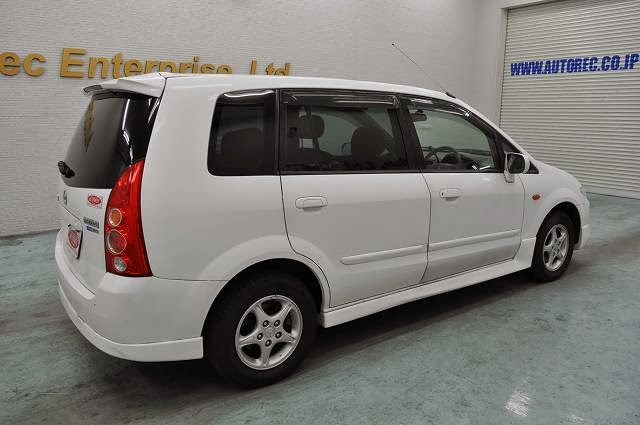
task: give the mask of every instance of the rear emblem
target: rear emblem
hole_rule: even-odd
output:
[[[67,193],[65,189],[63,192],[62,198],[63,200],[63,202],[66,206],[67,204]]]
[[[92,227],[99,228],[100,226],[99,222],[97,220],[89,218],[90,217],[83,217],[83,222],[87,225]]]
[[[79,237],[78,232],[72,229],[69,229],[68,234],[68,241],[71,248],[76,249],[79,247],[80,241]]]
[[[92,207],[101,209],[102,205],[103,197],[98,195],[90,194],[87,197],[87,205],[91,206]]]

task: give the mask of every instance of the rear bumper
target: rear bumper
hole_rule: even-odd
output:
[[[62,304],[69,317],[84,337],[96,347],[104,352],[113,356],[125,359],[140,361],[159,361],[182,360],[199,358],[203,357],[203,352],[202,337],[179,340],[150,343],[136,344],[123,344],[112,341],[95,332],[89,325],[82,320],[66,296],[60,284],[59,291]]]
[[[94,291],[85,287],[68,266],[64,257],[61,234],[56,240],[55,256],[58,271],[59,290],[61,301],[69,317],[83,335],[95,346],[106,353],[121,358],[139,361],[164,361],[203,358],[203,341],[201,332],[211,304],[223,286],[222,282],[198,282],[163,279],[154,277],[128,278],[106,273]]]

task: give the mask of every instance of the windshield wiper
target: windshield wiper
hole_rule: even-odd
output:
[[[69,178],[73,177],[76,173],[67,165],[65,161],[60,161],[57,163],[59,171],[64,177]]]

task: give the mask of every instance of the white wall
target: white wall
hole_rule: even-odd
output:
[[[127,58],[187,61],[199,54],[202,62],[232,64],[235,73],[247,73],[250,60],[257,59],[262,67],[272,61],[277,64],[292,63],[291,75],[324,76],[382,81],[437,88],[393,48],[390,43],[396,42],[443,85],[484,112],[491,111],[490,88],[473,88],[478,81],[493,84],[495,69],[487,65],[492,60],[483,58],[479,67],[472,68],[473,59],[478,60],[476,32],[482,24],[485,39],[491,42],[493,29],[488,27],[482,16],[495,20],[495,13],[489,13],[481,2],[470,0],[410,0],[401,2],[356,0],[296,1],[273,0],[268,2],[228,0],[178,2],[153,0],[94,2],[84,0],[30,2],[3,2],[0,18],[0,51],[14,51],[22,56],[30,52],[43,53],[47,59],[45,75],[38,77],[0,75],[0,236],[52,229],[58,225],[55,192],[59,178],[55,163],[64,157],[68,142],[86,102],[78,90],[92,81],[87,79],[59,78],[58,71],[62,47],[80,47],[88,49],[88,56],[112,56],[119,51]]]

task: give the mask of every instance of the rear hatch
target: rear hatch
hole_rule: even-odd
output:
[[[144,93],[118,90],[117,84],[121,79],[85,89],[91,99],[76,129],[64,160],[57,163],[61,176],[58,198],[64,246],[64,257],[72,272],[89,290],[94,291],[106,273],[105,262],[104,235],[105,213],[109,196],[121,173],[130,165],[146,156],[157,109],[159,105],[161,91],[139,90]],[[161,79],[164,86],[164,78],[156,77]]]

